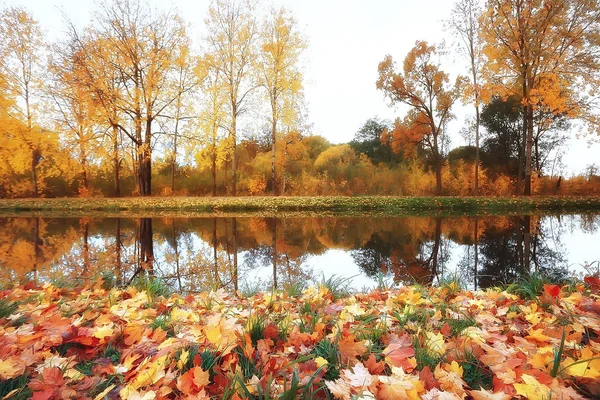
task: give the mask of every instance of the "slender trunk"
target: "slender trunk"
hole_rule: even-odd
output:
[[[479,175],[480,153],[480,131],[479,133],[480,121],[479,101],[477,97],[475,106],[476,114],[476,140],[475,163],[475,185],[474,192],[475,196],[479,196]]]
[[[531,185],[532,171],[532,155],[533,133],[533,106],[529,103],[526,108],[527,110],[527,134],[526,138],[525,159],[525,182],[524,195],[529,197],[532,193]]]
[[[116,217],[115,224],[115,258],[116,276],[116,280],[117,286],[121,286],[123,283],[123,274],[121,256],[121,249],[122,245],[121,238],[121,219]]]
[[[153,261],[154,263],[153,242],[153,237],[152,218],[140,218],[140,259],[142,268],[147,272],[149,276],[154,276],[154,268]]]
[[[217,219],[213,218],[212,242],[213,250],[213,264],[215,284],[220,289],[221,285],[218,268],[218,259],[217,236]]]
[[[143,149],[143,163],[144,173],[143,188],[144,190],[142,194],[144,196],[151,196],[151,182],[152,178],[151,169],[152,149],[151,148],[151,138],[152,134],[151,129],[152,120],[150,116],[148,116],[146,122],[145,133],[145,137]]]
[[[216,144],[214,144],[213,147],[212,156],[211,154],[212,162],[212,196],[216,198],[217,192],[217,184],[216,179],[217,181],[216,173],[217,175],[216,156]]]
[[[181,277],[180,266],[178,246],[178,235],[177,231],[175,227],[175,219],[172,219],[171,225],[172,229],[172,234],[174,250],[175,259],[176,267],[176,272],[178,283],[180,293],[182,290],[182,282]]]
[[[38,281],[38,267],[39,261],[41,257],[41,247],[42,241],[40,237],[40,217],[36,217],[34,223],[34,259],[33,268],[34,282],[37,287]]]
[[[181,101],[181,94],[178,94],[177,99],[176,111],[175,124],[174,135],[173,148],[173,152],[171,162],[171,194],[175,194],[175,176],[176,172],[177,150],[178,129],[180,117]]]
[[[234,287],[234,290],[237,294],[238,288],[238,263],[237,254],[238,250],[237,245],[238,241],[237,218],[233,216],[232,220],[233,252],[233,268],[232,279]]]
[[[441,240],[441,234],[442,222],[441,218],[435,218],[435,233],[433,249],[432,248],[431,265],[432,273],[434,277],[438,275],[438,265],[440,248]]]
[[[112,126],[113,138],[113,155],[114,189],[114,197],[120,197],[120,183],[119,185],[120,166],[118,148],[118,127],[115,125]]]
[[[271,173],[272,195],[275,196],[277,195],[276,184],[276,136],[277,122],[276,118],[275,113],[273,113],[272,128],[272,158]]]
[[[89,243],[89,221],[86,220],[84,223],[83,236],[83,246],[82,250],[83,256],[83,275],[86,276],[89,271],[90,264]]]
[[[530,273],[530,266],[531,244],[531,217],[532,216],[528,215],[524,217],[524,233],[523,237],[524,247],[524,266],[527,272]]]
[[[237,111],[237,107],[233,103],[232,118],[231,133],[233,150],[232,159],[232,196],[236,197],[237,193],[237,156],[236,152],[237,142],[236,133],[237,135],[236,128],[237,130],[236,123]]]
[[[33,151],[31,163],[32,188],[32,195],[35,199],[39,196],[39,192],[38,181],[37,170],[36,170],[38,162],[38,153],[39,153],[37,149],[34,149]]]

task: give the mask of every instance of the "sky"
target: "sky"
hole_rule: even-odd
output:
[[[309,45],[303,59],[305,78],[305,93],[308,109],[308,117],[312,133],[323,136],[333,143],[349,142],[367,119],[376,116],[392,120],[403,115],[407,109],[402,107],[390,107],[383,94],[375,88],[378,63],[389,53],[399,65],[417,40],[424,40],[434,45],[445,41],[448,46],[453,42],[452,35],[443,29],[443,21],[449,17],[453,2],[449,0],[272,0],[263,0],[263,5],[284,6],[292,11],[300,27],[308,39]],[[22,5],[29,9],[40,22],[50,38],[60,37],[62,30],[62,12],[82,27],[88,20],[97,0],[0,0],[0,5]],[[586,166],[594,162],[599,163],[600,144],[588,145],[589,140],[580,138],[572,131],[563,161],[567,166],[565,176],[582,173]],[[164,8],[175,7],[191,25],[191,33],[199,42],[208,6],[209,0],[148,0],[151,4]],[[458,133],[463,125],[465,117],[471,114],[471,107],[459,105],[455,108],[456,118],[448,127],[452,148],[465,144]],[[465,74],[467,70],[462,59],[453,51],[442,59],[442,69],[451,74],[451,81],[460,73]]]

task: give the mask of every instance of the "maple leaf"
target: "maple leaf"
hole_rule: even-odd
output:
[[[545,284],[544,283],[543,288],[545,294],[551,297],[557,298],[559,296],[560,292],[561,291],[559,286],[558,285],[550,284]]]
[[[343,376],[351,386],[364,388],[370,386],[374,381],[376,379],[375,376],[371,375],[368,370],[363,364],[359,362],[352,369],[352,371],[348,370],[343,370]]]
[[[341,378],[334,381],[326,381],[325,384],[331,393],[338,399],[344,399],[344,400],[352,398],[351,391],[351,387],[349,383]]]
[[[512,396],[504,392],[495,392],[488,391],[484,389],[478,390],[473,390],[468,393],[472,396],[474,400],[511,400]]]
[[[0,360],[0,379],[5,380],[11,379],[21,375],[25,372],[26,365],[18,358],[16,357],[11,357],[4,360]]]
[[[382,352],[385,356],[385,361],[390,364],[396,367],[402,367],[406,371],[410,371],[415,367],[415,363],[409,360],[410,357],[414,357],[415,353],[413,346],[407,347],[403,346],[403,344],[399,343],[391,343]]]
[[[28,386],[34,393],[32,398],[36,400],[56,398],[60,398],[60,390],[65,384],[62,372],[58,367],[45,368],[38,377],[29,382]]]
[[[385,368],[385,363],[381,361],[377,363],[375,355],[371,353],[365,364],[371,374],[376,375],[382,374]]]
[[[367,350],[367,348],[364,341],[359,341],[357,342],[352,334],[349,334],[338,342],[339,350],[340,355],[342,363],[349,363],[352,361],[356,361],[356,357],[364,354]]]
[[[530,375],[524,374],[521,377],[524,383],[522,384],[515,383],[514,386],[516,393],[525,397],[530,400],[545,400],[550,399],[551,389],[545,385],[541,384],[536,378]]]
[[[188,371],[178,378],[177,383],[177,387],[183,394],[190,395],[198,393],[198,392],[210,383],[209,372],[204,370],[200,367],[194,367]]]
[[[446,348],[443,335],[440,333],[435,334],[432,332],[427,332],[426,335],[427,341],[426,339],[425,345],[427,349],[436,354],[440,355],[445,354]]]

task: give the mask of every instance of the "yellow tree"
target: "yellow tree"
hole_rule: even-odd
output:
[[[479,0],[459,0],[455,3],[449,22],[449,27],[460,40],[460,51],[469,63],[470,77],[469,85],[465,85],[465,94],[468,101],[473,103],[475,110],[475,153],[474,192],[477,196],[479,188],[479,163],[480,119],[481,87],[480,89],[482,64],[483,60],[482,53],[482,44],[480,34],[480,21],[482,12]]]
[[[111,66],[110,71],[119,78],[120,96],[115,98],[117,110],[125,117],[117,123],[119,130],[131,141],[135,150],[138,191],[143,196],[151,196],[152,158],[152,150],[158,133],[155,129],[157,119],[164,117],[162,112],[178,100],[178,91],[169,90],[173,87],[172,81],[176,58],[181,44],[186,42],[186,31],[180,17],[169,12],[154,12],[136,0],[114,0],[103,4],[95,16],[95,24],[89,30],[91,37],[101,39],[105,50],[109,52],[96,52],[95,56],[100,55],[109,57],[116,62],[110,63],[106,60],[101,60],[102,64]]]
[[[68,33],[70,45],[76,47],[72,53],[74,67],[78,72],[78,83],[86,88],[86,94],[93,104],[97,117],[97,123],[106,126],[105,134],[108,139],[106,148],[98,147],[98,156],[107,156],[112,160],[113,174],[113,193],[115,197],[120,197],[120,174],[122,158],[120,149],[122,136],[119,127],[124,124],[125,115],[120,108],[123,88],[118,70],[112,66],[118,65],[118,54],[111,50],[110,41],[106,38],[99,37],[92,29],[88,29],[86,34],[80,34],[73,24],[69,22],[69,29]]]
[[[55,119],[57,130],[62,133],[63,143],[68,149],[72,149],[81,169],[81,182],[80,191],[83,195],[89,192],[89,164],[98,145],[99,134],[94,130],[97,119],[97,114],[95,106],[89,91],[86,90],[85,81],[85,72],[77,62],[78,56],[78,50],[74,43],[63,43],[53,49],[53,58],[50,64],[50,70],[54,78],[46,90],[54,102]]]
[[[30,172],[32,185],[31,194],[36,198],[39,194],[40,185],[38,173],[39,164],[43,159],[42,153],[44,140],[48,138],[48,132],[42,129],[37,125],[40,121],[36,113],[41,95],[41,78],[43,51],[43,35],[37,21],[23,8],[14,7],[5,9],[0,13],[0,55],[2,59],[0,74],[4,77],[5,83],[11,96],[15,99],[8,112],[12,118],[22,121],[21,129],[16,129],[11,132],[11,140],[21,142],[25,151],[22,161],[27,164],[26,169]]]
[[[253,7],[248,0],[213,0],[208,11],[208,17],[205,22],[208,29],[208,33],[205,39],[208,51],[213,57],[214,65],[219,71],[219,77],[225,86],[228,100],[229,133],[232,145],[232,195],[236,196],[237,188],[237,158],[236,154],[238,118],[243,112],[249,95],[256,87],[252,79],[252,68],[256,57],[255,40],[257,30]]]
[[[382,91],[392,104],[402,103],[412,107],[412,112],[408,113],[409,120],[406,125],[418,130],[421,134],[423,144],[431,151],[436,175],[436,194],[442,194],[442,163],[441,142],[442,134],[447,122],[454,117],[451,111],[452,106],[460,96],[464,82],[464,78],[458,77],[454,85],[450,85],[448,75],[440,69],[439,65],[434,59],[437,55],[435,46],[429,46],[426,42],[417,41],[415,46],[407,55],[405,59],[402,72],[395,72],[395,64],[391,56],[387,55],[378,67],[379,77],[376,83],[378,89]]]
[[[201,106],[199,118],[200,128],[204,135],[208,140],[208,145],[199,159],[208,158],[212,177],[212,194],[214,198],[217,193],[217,167],[219,158],[219,143],[221,139],[220,131],[224,129],[225,117],[225,108],[227,100],[225,86],[220,76],[220,70],[216,66],[214,59],[211,54],[206,54],[200,61],[198,66],[195,71],[204,97]],[[198,162],[200,168],[206,164],[202,162]]]
[[[261,85],[265,88],[269,102],[271,114],[270,114],[272,150],[271,175],[271,187],[273,196],[277,194],[276,173],[276,162],[278,135],[278,123],[284,116],[286,105],[289,109],[295,105],[293,100],[302,90],[302,75],[299,71],[299,58],[302,52],[307,46],[306,41],[299,31],[295,20],[285,8],[276,9],[272,8],[264,21],[260,35],[261,50],[258,65]]]
[[[557,115],[582,119],[598,130],[598,105],[593,102],[598,93],[600,82],[600,61],[597,54],[600,49],[600,3],[596,0],[488,0],[481,24],[483,37],[485,42],[484,53],[488,59],[486,75],[488,83],[495,91],[505,95],[516,94],[522,98],[525,160],[524,174],[525,178],[524,195],[531,195],[532,147],[534,139],[535,110],[543,109]]]

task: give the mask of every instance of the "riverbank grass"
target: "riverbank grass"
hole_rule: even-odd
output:
[[[0,214],[36,212],[73,213],[140,213],[173,212],[208,213],[262,213],[295,212],[332,213],[375,212],[387,214],[405,214],[435,212],[440,213],[497,213],[554,212],[589,212],[600,211],[600,197],[396,197],[374,196],[334,197],[321,197],[139,197],[125,198],[64,198],[42,199],[0,199]]]

